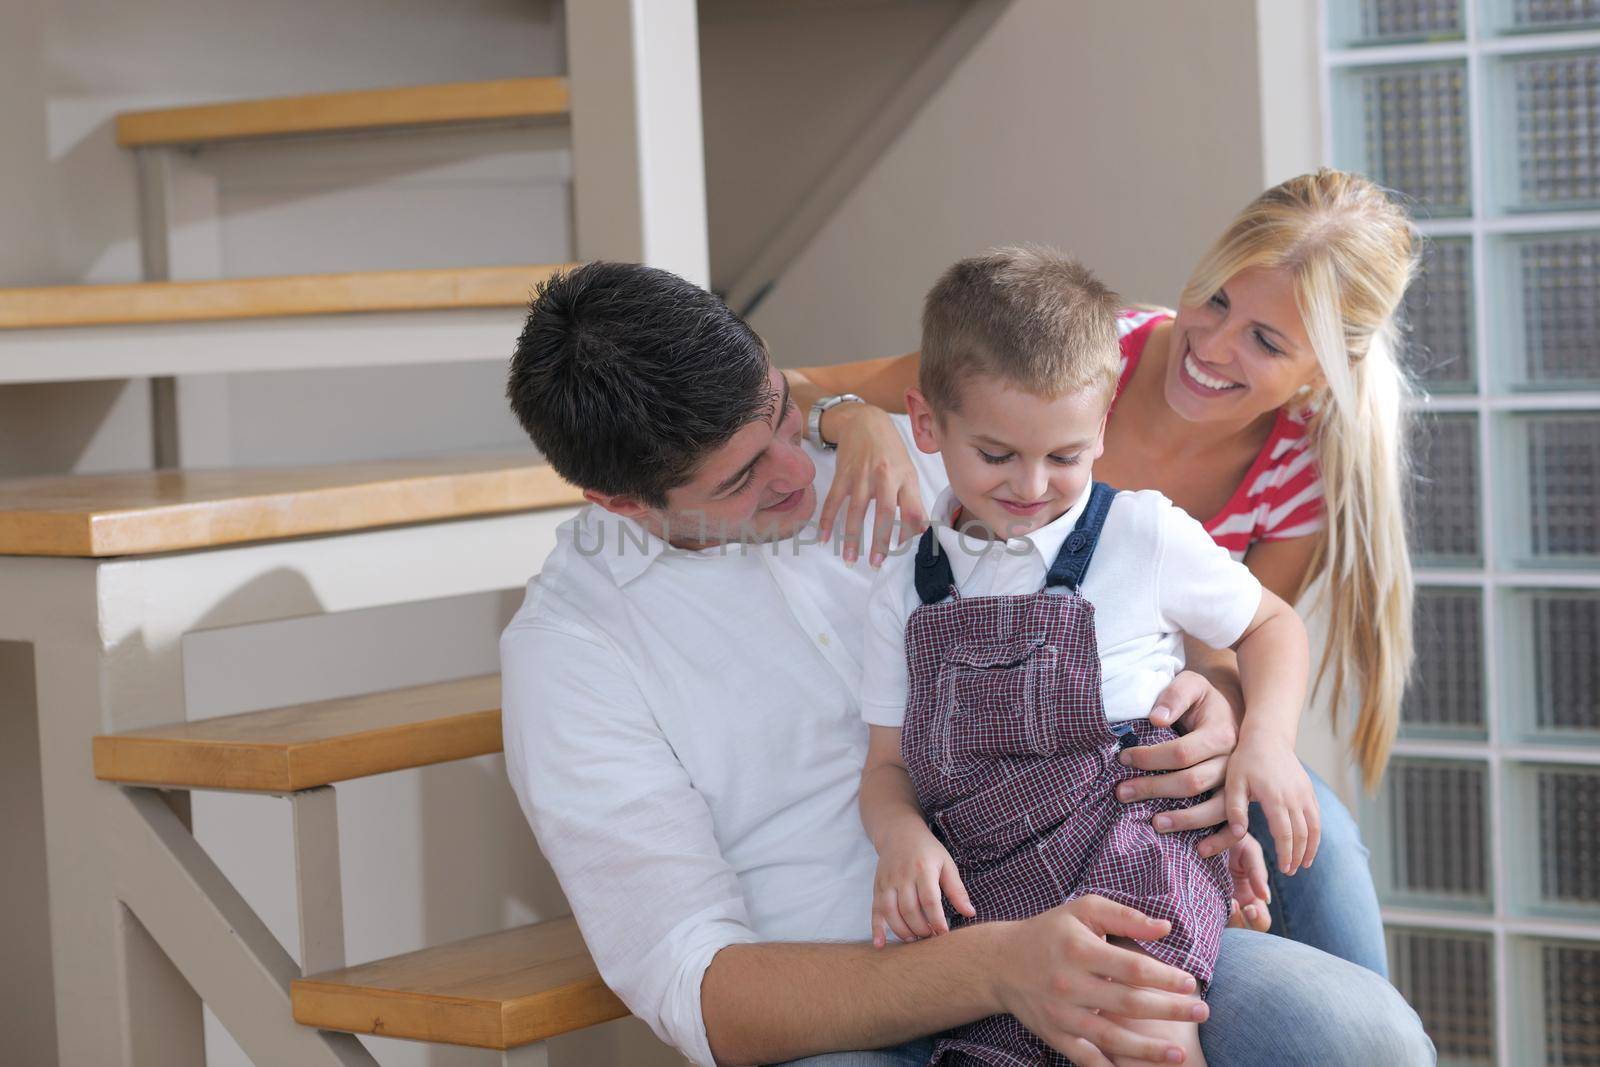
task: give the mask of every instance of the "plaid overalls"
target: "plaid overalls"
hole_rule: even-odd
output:
[[[921,602],[906,624],[909,689],[901,751],[922,808],[935,833],[952,854],[978,916],[971,921],[946,908],[953,927],[974,921],[1025,919],[1083,895],[1098,894],[1172,923],[1172,932],[1160,941],[1140,943],[1152,957],[1190,972],[1203,987],[1210,980],[1232,889],[1224,858],[1199,859],[1194,847],[1207,831],[1156,834],[1150,822],[1155,813],[1191,806],[1193,799],[1122,803],[1114,797],[1117,783],[1144,773],[1118,763],[1121,747],[1170,740],[1176,735],[1145,720],[1109,727],[1102,706],[1100,659],[1094,629],[1094,606],[1078,592],[1116,491],[1097,482],[1081,519],[1065,540],[1041,591],[1022,596],[961,597],[931,529],[922,535],[914,577]],[[932,1063],[1071,1067],[1011,1016],[997,1014],[941,1036]]]

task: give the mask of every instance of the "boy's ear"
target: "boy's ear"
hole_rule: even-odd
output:
[[[655,510],[631,496],[616,494],[608,494],[586,489],[582,494],[585,500],[617,515],[637,521],[641,521]]]
[[[1105,445],[1105,433],[1109,417],[1109,409],[1102,418],[1093,449],[1093,453],[1092,460],[1098,460],[1103,456]]]
[[[906,393],[906,406],[912,429],[914,439],[919,449],[927,454],[935,454],[941,450],[938,418],[924,396],[917,387],[909,387]]]

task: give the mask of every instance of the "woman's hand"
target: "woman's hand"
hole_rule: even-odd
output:
[[[835,531],[841,508],[846,510],[839,532],[843,539],[843,559],[853,564],[859,556],[867,505],[875,504],[870,553],[871,566],[881,566],[888,553],[899,510],[900,545],[922,532],[927,522],[917,473],[902,438],[885,411],[864,403],[845,403],[826,411],[821,432],[825,440],[837,442],[836,473],[819,515],[820,540],[827,542]]]
[[[1266,932],[1270,927],[1271,921],[1269,906],[1271,897],[1266,864],[1261,845],[1248,834],[1229,849],[1227,860],[1234,887],[1234,894],[1230,904],[1230,916],[1227,925]]]
[[[992,926],[1003,941],[997,953],[1001,963],[994,975],[993,996],[1000,1009],[1017,1017],[1029,1030],[1082,1067],[1112,1067],[1112,1058],[1170,1062],[1168,1052],[1177,1048],[1159,1038],[1137,1033],[1111,1017],[1204,1022],[1209,1010],[1195,994],[1196,982],[1190,974],[1127,947],[1107,942],[1108,936],[1154,941],[1170,933],[1170,924],[1096,895],[1086,895],[1020,923],[979,924],[976,929]]]
[[[1202,675],[1184,670],[1159,696],[1150,718],[1153,725],[1173,725],[1183,736],[1161,744],[1124,748],[1121,761],[1140,770],[1169,772],[1132,778],[1118,786],[1118,799],[1127,803],[1152,797],[1197,797],[1223,786],[1238,737],[1238,720],[1231,706]],[[1223,795],[1218,794],[1190,807],[1157,815],[1153,823],[1158,832],[1201,829],[1225,822],[1227,811]],[[1198,851],[1202,857],[1219,854],[1246,834],[1247,824],[1229,825],[1199,842]]]
[[[1262,732],[1253,732],[1240,742],[1228,769],[1225,790],[1227,816],[1231,824],[1247,821],[1248,804],[1253,800],[1261,805],[1273,838],[1281,872],[1290,875],[1313,860],[1320,840],[1320,811],[1310,778],[1288,741]]]
[[[940,895],[942,890],[957,911],[970,918],[976,915],[954,862],[945,848],[924,826],[908,827],[902,832],[898,832],[880,848],[872,909],[873,944],[881,949],[887,942],[887,932],[892,930],[900,940],[908,942],[950,932]]]

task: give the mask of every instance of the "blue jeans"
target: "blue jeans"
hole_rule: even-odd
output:
[[[1376,891],[1368,862],[1369,852],[1362,842],[1354,819],[1332,789],[1315,774],[1311,774],[1320,808],[1322,830],[1321,843],[1313,865],[1287,878],[1277,870],[1276,853],[1266,820],[1258,805],[1250,809],[1250,832],[1262,846],[1269,873],[1271,929],[1276,934],[1313,947],[1388,977],[1386,947]]]
[[[1203,1051],[1212,1067],[1280,1067],[1315,1064],[1319,1067],[1431,1067],[1435,1062],[1435,1052],[1417,1016],[1388,982],[1359,966],[1281,937],[1239,929],[1225,930],[1208,999],[1212,1015],[1200,1030]],[[890,1049],[829,1054],[793,1061],[791,1067],[918,1067],[931,1056],[932,1040],[924,1039]]]

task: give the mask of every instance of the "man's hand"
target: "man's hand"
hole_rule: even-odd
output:
[[[1131,779],[1118,786],[1118,799],[1127,802],[1153,797],[1197,797],[1224,785],[1231,755],[1238,741],[1238,720],[1231,706],[1202,675],[1185,670],[1163,691],[1151,713],[1150,722],[1158,726],[1172,725],[1183,736],[1162,744],[1124,748],[1120,758],[1124,763],[1142,770],[1169,772]],[[1198,829],[1224,822],[1227,816],[1224,797],[1219,794],[1183,810],[1159,814],[1153,824],[1158,832]],[[1196,849],[1202,857],[1219,854],[1246,834],[1247,826],[1242,820],[1203,839]]]
[[[957,911],[970,918],[976,915],[954,862],[945,848],[926,827],[918,825],[899,833],[881,847],[875,883],[872,911],[873,944],[884,948],[889,930],[906,942],[950,932],[940,895],[942,890]]]
[[[870,552],[871,566],[882,565],[898,525],[900,544],[921,533],[926,524],[919,479],[903,440],[887,412],[865,404],[841,404],[825,413],[824,438],[837,443],[836,473],[818,515],[820,539],[826,543],[837,529],[843,540],[843,559],[853,564],[859,556],[867,507],[875,503]],[[842,523],[838,516],[848,503]]]
[[[1209,1015],[1205,1004],[1195,995],[1196,981],[1189,974],[1129,948],[1109,943],[1107,937],[1156,940],[1170,932],[1170,924],[1098,896],[1087,895],[1023,922],[1008,924],[995,975],[995,998],[1029,1030],[1082,1067],[1113,1067],[1111,1056],[1168,1063],[1169,1044],[1157,1038],[1140,1035],[1106,1017],[1105,1013],[1124,1017],[1201,1022]]]

